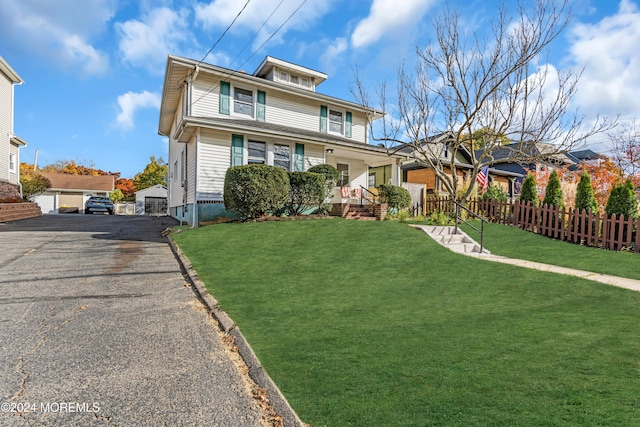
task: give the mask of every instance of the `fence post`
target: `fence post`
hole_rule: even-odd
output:
[[[635,228],[636,229],[635,248],[635,252],[636,252],[640,253],[640,218],[638,218]]]

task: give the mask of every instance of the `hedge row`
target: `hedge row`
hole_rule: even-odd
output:
[[[227,170],[224,187],[224,203],[226,209],[236,214],[242,219],[250,219],[285,212],[291,215],[299,215],[309,208],[315,208],[318,212],[326,213],[327,209],[325,201],[339,176],[338,170],[329,165],[319,165],[312,168],[307,172],[287,172],[283,169],[278,167],[259,164],[232,167]]]

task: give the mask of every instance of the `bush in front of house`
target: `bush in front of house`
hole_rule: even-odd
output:
[[[37,171],[34,171],[30,168],[24,167],[21,164],[20,175],[20,180],[22,187],[22,192],[24,200],[31,201],[36,196],[42,193],[51,187],[51,183],[50,180]]]
[[[290,183],[289,198],[286,205],[289,215],[298,215],[302,214],[304,210],[310,207],[318,207],[323,204],[325,189],[325,176],[319,173],[307,172],[289,172],[288,174]]]
[[[404,209],[409,207],[411,203],[411,196],[408,190],[402,187],[389,184],[383,184],[376,187],[377,188],[380,201],[387,204],[390,209]]]
[[[520,201],[523,202],[531,202],[534,206],[538,206],[538,197],[536,183],[534,174],[528,173],[525,179],[521,190]]]
[[[322,200],[318,206],[318,213],[322,214],[326,214],[329,212],[330,208],[328,201],[331,197],[332,192],[338,181],[340,176],[339,171],[334,166],[327,164],[321,164],[309,168],[308,172],[317,173],[324,176],[324,187]]]
[[[497,185],[489,184],[487,190],[483,193],[482,198],[484,200],[494,200],[502,202],[506,202],[508,199],[508,194],[501,186]]]
[[[546,188],[545,196],[542,203],[548,206],[555,206],[559,208],[557,209],[562,209],[563,205],[563,196],[559,176],[556,170],[554,169],[549,178]]]
[[[226,174],[224,186],[224,203],[227,210],[233,212],[242,219],[248,219],[262,217],[282,209],[286,204],[289,197],[289,191],[290,187],[288,173],[283,169],[278,167],[258,164],[229,167]]]
[[[577,188],[575,203],[575,208],[580,212],[582,211],[596,213],[598,210],[598,206],[591,183],[590,176],[586,170],[582,172]]]
[[[627,179],[626,183],[621,183],[613,187],[610,193],[605,210],[606,214],[610,216],[614,214],[618,217],[623,214],[625,218],[633,217],[631,218],[638,219],[638,207],[633,184],[631,180]]]

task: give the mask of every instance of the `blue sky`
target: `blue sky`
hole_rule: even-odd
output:
[[[72,160],[131,177],[143,169],[151,155],[167,159],[167,140],[157,134],[159,104],[167,54],[174,54],[201,60],[244,5],[246,0],[183,1],[157,0],[1,0],[0,7],[3,24],[0,28],[0,54],[26,82],[15,89],[14,132],[29,143],[21,152],[21,160],[32,163],[38,148],[38,165],[42,166],[60,160]],[[373,85],[385,79],[392,88],[400,61],[411,64],[416,45],[425,46],[431,39],[431,20],[446,3],[441,0],[251,0],[242,14],[204,62],[253,72],[267,54],[327,73],[329,79],[318,87],[318,92],[350,100],[354,78],[352,70],[356,63],[365,83]],[[598,114],[613,116],[620,114],[622,123],[640,114],[640,11],[637,0],[569,0],[574,13],[571,25],[554,43],[550,58],[556,69],[583,71],[575,102],[590,121]],[[464,20],[480,28],[496,13],[497,0],[474,1],[459,1]],[[589,145],[600,151],[607,150],[604,136]],[[302,3],[300,8],[276,34],[272,35]],[[260,28],[274,10],[273,16]]]

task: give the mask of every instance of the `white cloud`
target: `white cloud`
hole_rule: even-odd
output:
[[[369,15],[358,23],[354,31],[351,36],[351,43],[356,48],[365,46],[380,40],[383,36],[400,32],[409,33],[410,29],[419,22],[422,18],[436,2],[438,0],[421,0],[409,1],[387,0],[373,0]]]
[[[91,40],[105,31],[116,10],[116,0],[67,0],[63,2],[43,0],[3,0],[0,4],[0,16],[6,17],[0,27],[0,37],[50,60],[58,67],[66,68],[75,72],[79,69],[86,75],[104,73],[108,67],[108,56],[91,45]]]
[[[261,27],[269,15],[274,14],[266,23],[253,43],[254,48],[258,47],[270,36],[295,12],[291,18],[272,40],[276,43],[282,42],[287,31],[304,29],[323,16],[330,10],[333,0],[318,0],[308,1],[296,12],[302,1],[285,1],[275,10],[281,0],[262,0],[250,2],[231,28],[232,33],[251,31],[251,35]],[[195,7],[196,22],[200,23],[205,29],[217,28],[224,29],[230,24],[244,5],[245,1],[229,0],[214,0],[207,4],[197,3]],[[211,43],[212,45],[217,38],[212,38]]]
[[[129,91],[126,94],[118,96],[118,103],[120,111],[116,119],[116,125],[121,128],[127,130],[134,127],[134,115],[137,110],[145,108],[155,108],[159,109],[161,101],[159,94],[146,91],[138,93]]]
[[[640,110],[640,99],[637,95],[640,91],[640,58],[637,53],[640,45],[640,14],[637,5],[628,0],[621,0],[617,13],[593,24],[579,23],[572,28],[571,35],[570,60],[577,69],[584,68],[576,98],[577,103],[585,113],[629,116],[638,114]]]
[[[167,54],[178,54],[187,43],[191,43],[190,49],[195,48],[195,40],[188,28],[188,11],[184,9],[177,12],[165,7],[150,10],[141,20],[130,20],[123,23],[117,23],[116,28],[120,36],[119,48],[124,62],[137,67],[143,67],[152,72],[159,74],[163,73]]]
[[[347,38],[339,37],[334,40],[330,41],[324,41],[327,43],[327,47],[325,51],[320,58],[320,64],[322,65],[324,72],[331,74],[336,68],[336,64],[340,62],[339,59],[342,53],[344,53],[347,49]]]

